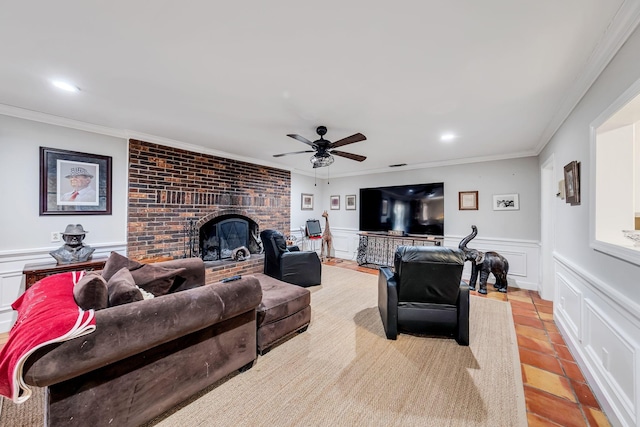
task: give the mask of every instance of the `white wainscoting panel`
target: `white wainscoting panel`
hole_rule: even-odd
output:
[[[348,254],[351,249],[351,238],[347,235],[335,233],[337,234],[332,234],[332,241],[334,256],[340,258],[344,258],[343,256],[339,256],[338,254],[342,255],[343,254]]]
[[[44,263],[56,261],[49,254],[52,248],[43,248],[25,251],[5,252],[0,253],[0,333],[8,332],[11,328],[16,318],[16,314],[10,305],[25,291],[25,281],[23,273],[25,264],[36,263]],[[94,258],[100,258],[107,257],[112,251],[116,251],[122,254],[126,254],[126,243],[108,243],[110,244],[90,245],[96,249],[93,255]]]
[[[539,291],[540,285],[540,243],[536,241],[489,238],[480,238],[476,237],[466,246],[484,252],[494,251],[498,253],[507,259],[509,265],[508,280],[509,286],[514,286],[523,289]],[[444,245],[448,247],[453,247],[457,248],[460,242],[465,236],[445,236]],[[465,278],[469,278],[471,274],[471,263],[466,261],[463,276]],[[493,283],[496,282],[492,274],[487,282]]]
[[[509,260],[509,286],[515,286],[523,289],[538,290],[540,277],[539,271],[540,249],[539,242],[525,240],[485,239],[475,238],[469,246],[482,251],[496,251]],[[359,241],[359,230],[332,226],[331,229],[334,247],[334,255],[338,258],[356,260]],[[457,248],[459,243],[464,236],[444,236],[444,246]],[[471,274],[471,264],[467,261],[463,274],[463,278],[469,278]],[[494,278],[490,275],[489,282],[494,283]]]
[[[556,278],[557,297],[555,300],[556,310],[561,313],[568,326],[579,341],[582,341],[582,292],[570,283],[570,281],[561,273],[557,273]]]
[[[625,337],[624,333],[620,333],[613,328],[613,322],[590,300],[586,298],[585,340],[584,345],[588,356],[592,359],[594,367],[599,370],[599,374],[603,376],[611,387],[613,392],[629,414],[635,417],[635,410],[633,402],[637,400],[636,392],[634,388],[634,377],[638,376],[635,370],[635,361],[637,357],[637,351],[630,339]],[[627,369],[632,366],[631,372]]]
[[[554,297],[554,320],[604,411],[613,425],[640,427],[640,380],[639,376],[640,364],[640,306],[622,295],[614,288],[601,279],[594,277],[558,253],[554,253],[556,285],[556,293]]]

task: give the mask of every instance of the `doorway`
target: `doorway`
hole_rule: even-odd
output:
[[[541,165],[541,243],[540,266],[540,283],[538,291],[542,299],[553,301],[555,292],[555,281],[553,253],[555,249],[555,217],[554,210],[556,194],[558,191],[558,186],[555,176],[555,162],[553,154]]]

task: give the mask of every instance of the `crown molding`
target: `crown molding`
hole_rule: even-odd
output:
[[[369,175],[404,171],[420,169],[426,169],[438,167],[454,166],[458,165],[506,160],[529,157],[534,157],[538,155],[538,153],[533,151],[526,151],[518,153],[514,153],[507,155],[500,155],[477,157],[448,160],[415,164],[392,168],[390,167],[365,170],[355,172],[351,172],[339,174],[331,174],[330,178],[338,178],[354,176]],[[322,178],[328,177],[323,174]],[[319,174],[317,178],[321,178]]]
[[[323,179],[334,178],[396,172],[401,171],[439,167],[504,160],[527,157],[536,156],[537,152],[529,151],[507,155],[488,156],[423,163],[394,168],[379,168],[333,175],[324,172],[325,168],[320,171],[295,168],[254,158],[237,155],[185,142],[126,129],[117,129],[88,123],[62,117],[20,108],[3,104],[0,104],[0,115],[4,115],[44,123],[99,134],[120,138],[127,140],[134,139],[190,151],[259,165],[287,171],[301,175]]]
[[[566,94],[545,130],[543,132],[535,151],[537,156],[542,151],[583,97],[636,28],[640,22],[640,0],[625,0],[619,9],[597,45],[591,54],[585,66],[577,77],[571,88]]]
[[[39,112],[3,104],[0,104],[0,115],[9,116],[32,121],[54,125],[79,130],[99,134],[125,139],[136,139],[144,141],[173,147],[195,152],[261,165],[283,170],[292,170],[282,165],[263,161],[258,159],[240,156],[222,151],[211,149],[201,146],[171,139],[125,129],[117,129],[93,124],[44,113]]]
[[[163,145],[185,150],[224,158],[273,168],[283,170],[292,171],[292,169],[282,165],[254,158],[238,155],[185,142],[129,130],[125,130],[125,137],[127,140],[132,139]]]
[[[66,118],[49,114],[21,108],[3,104],[0,104],[0,114],[13,117],[54,125],[83,131],[121,138],[125,138],[125,131]]]

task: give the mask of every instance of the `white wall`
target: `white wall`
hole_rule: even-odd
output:
[[[56,262],[48,253],[63,243],[50,243],[50,232],[63,231],[68,223],[80,223],[88,232],[84,242],[97,249],[93,257],[107,255],[112,250],[124,250],[126,245],[127,197],[127,143],[125,139],[7,116],[0,115],[0,192],[2,203],[0,211],[0,306],[0,332],[7,332],[14,321],[10,305],[24,290],[23,268],[26,263]],[[111,156],[113,165],[112,198],[112,215],[67,215],[39,216],[39,146]]]
[[[313,177],[292,173],[291,178],[291,218],[290,222],[291,232],[300,235],[300,226],[305,226],[307,219],[322,219],[321,215],[324,209],[329,208],[323,203],[325,199],[324,194],[324,183],[326,186],[326,180],[317,180]],[[301,194],[312,194],[314,198],[313,210],[301,210]],[[320,223],[324,228],[324,219]]]
[[[325,180],[319,180],[314,188],[314,179],[292,173],[292,218],[300,215],[299,204],[294,202],[298,192],[316,192],[315,218],[319,219],[323,210],[328,210],[336,257],[355,260],[358,247],[359,213],[359,188],[411,184],[444,182],[445,198],[445,246],[456,247],[462,238],[471,233],[471,225],[477,225],[480,234],[468,245],[483,251],[494,250],[505,256],[510,262],[510,284],[526,289],[539,289],[540,191],[538,160],[534,157],[401,171],[369,175],[337,178],[331,178],[328,184]],[[493,211],[492,206],[493,194],[519,193],[520,211]],[[479,207],[477,211],[458,211],[458,195],[459,191],[479,191]],[[345,195],[356,194],[356,210],[345,210]],[[331,195],[340,195],[340,210],[330,210],[329,199]],[[470,266],[466,265],[465,277],[470,274]],[[296,225],[292,219],[292,228]]]
[[[557,198],[555,209],[555,269],[556,291],[554,307],[554,319],[613,425],[640,426],[640,266],[594,250],[590,246],[589,213],[592,202],[589,174],[593,160],[590,156],[590,124],[640,77],[640,30],[636,29],[547,145],[539,157],[541,166],[552,155],[557,165],[562,166],[573,160],[582,162],[582,202],[580,206],[571,206]],[[562,170],[560,166],[557,170],[557,180],[562,179]]]

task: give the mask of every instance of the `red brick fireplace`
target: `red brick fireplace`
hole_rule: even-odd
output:
[[[139,260],[158,258],[178,258],[203,254],[200,229],[217,218],[221,220],[245,218],[248,222],[250,234],[271,228],[287,233],[290,228],[290,172],[273,168],[131,139],[129,145],[128,257]],[[207,267],[207,280],[211,281],[236,274],[244,274],[262,271],[262,256],[252,254],[249,260],[236,262],[226,258],[226,252],[224,258]],[[196,234],[189,239],[189,228],[195,228]],[[214,245],[209,244],[209,252],[215,252]],[[188,245],[195,242],[193,248]]]

